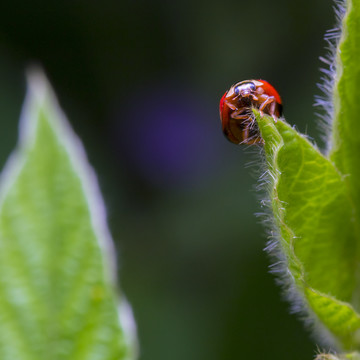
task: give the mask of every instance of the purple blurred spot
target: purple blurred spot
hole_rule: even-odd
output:
[[[116,114],[116,140],[127,161],[134,170],[147,180],[156,185],[163,186],[187,184],[197,182],[214,171],[214,161],[219,159],[218,145],[223,139],[219,134],[220,128],[217,110],[217,106],[209,106],[208,102],[199,98],[198,93],[191,97],[187,92],[167,86],[160,89],[144,90],[129,99],[126,104],[121,104],[122,110]]]

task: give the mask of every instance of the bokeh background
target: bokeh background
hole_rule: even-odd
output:
[[[289,313],[289,307],[269,270],[270,260],[264,249],[267,240],[264,228],[254,214],[262,211],[259,200],[264,195],[255,190],[259,168],[258,151],[232,145],[222,136],[218,114],[218,100],[233,82],[254,78],[268,79],[282,95],[286,120],[319,141],[313,104],[319,80],[321,63],[318,57],[326,54],[323,32],[335,25],[331,0],[259,0],[255,1],[233,0],[151,0],[79,0],[67,1],[2,1],[0,10],[0,165],[4,163],[16,143],[18,118],[25,91],[25,69],[34,62],[43,66],[75,130],[85,144],[91,164],[96,168],[109,213],[109,221],[119,254],[121,285],[133,307],[138,326],[142,360],[155,360],[311,359],[317,348],[297,317]]]

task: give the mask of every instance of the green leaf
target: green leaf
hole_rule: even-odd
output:
[[[254,110],[261,135],[265,141],[265,152],[269,170],[269,189],[274,220],[279,232],[280,247],[285,256],[286,270],[291,276],[300,295],[312,314],[327,330],[333,337],[333,345],[348,351],[355,349],[360,351],[360,181],[360,100],[360,14],[360,0],[347,0],[347,8],[342,21],[343,25],[342,35],[336,52],[336,74],[329,84],[334,84],[333,105],[325,103],[327,110],[334,108],[332,129],[328,157],[321,154],[315,146],[285,122],[280,120],[276,123],[268,116],[263,117]],[[358,353],[354,353],[353,358],[358,358]]]
[[[343,20],[343,28],[342,35],[337,53],[337,69],[334,88],[334,119],[332,135],[332,140],[333,144],[330,154],[331,159],[342,174],[347,175],[346,182],[349,188],[349,192],[356,208],[360,209],[360,168],[359,164],[360,148],[360,123],[359,119],[360,109],[360,90],[359,86],[360,80],[360,4],[358,0],[347,0],[347,11]],[[357,223],[360,224],[359,214],[358,209],[355,213]]]
[[[38,72],[33,72],[30,76],[27,96],[22,115],[19,142],[16,150],[8,162],[3,172],[0,185],[0,354],[1,360],[82,359],[117,360],[133,358],[132,342],[133,338],[131,311],[124,298],[118,293],[113,244],[106,224],[105,211],[94,172],[89,165],[82,145],[71,129],[59,107],[44,76]]]
[[[360,318],[352,303],[358,292],[357,266],[358,262],[356,228],[353,215],[354,208],[343,176],[339,172],[330,160],[325,157],[301,134],[284,122],[280,120],[275,124],[272,118],[267,116],[262,117],[255,111],[262,138],[265,140],[265,152],[269,168],[269,187],[275,221],[280,233],[280,245],[285,255],[288,269],[302,297],[320,322],[326,327],[346,350],[360,345],[357,334],[360,329]]]

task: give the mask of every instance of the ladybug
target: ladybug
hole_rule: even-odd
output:
[[[273,117],[275,124],[282,113],[282,102],[280,96],[273,86],[266,81],[262,80],[245,80],[234,85],[224,94],[220,101],[220,116],[223,131],[228,140],[236,144],[263,144],[264,140],[260,136],[258,128],[252,112],[252,108],[260,109],[261,116],[265,113]]]

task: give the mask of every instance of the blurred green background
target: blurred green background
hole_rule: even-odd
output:
[[[0,10],[0,163],[3,164],[16,143],[18,118],[25,91],[24,69],[37,62],[43,66],[75,130],[85,144],[91,163],[96,169],[108,209],[109,221],[119,254],[121,284],[134,309],[141,346],[141,360],[312,359],[316,348],[299,319],[290,313],[290,307],[269,271],[270,259],[264,249],[267,240],[264,228],[254,213],[262,212],[259,200],[265,195],[255,190],[259,169],[258,150],[234,146],[222,136],[218,114],[218,100],[231,84],[244,79],[263,78],[272,83],[282,95],[286,120],[315,139],[319,139],[313,105],[314,94],[321,94],[316,85],[320,78],[318,57],[326,54],[323,33],[335,25],[331,1],[276,0],[270,1],[132,0],[19,1],[1,2]]]

